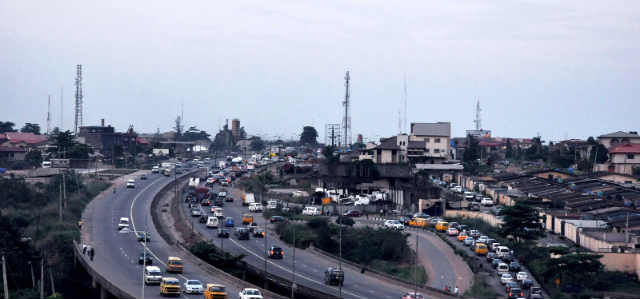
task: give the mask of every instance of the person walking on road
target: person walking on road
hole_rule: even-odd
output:
[[[83,250],[82,252],[84,256],[85,253],[86,255],[87,247],[89,247],[85,244],[82,245]]]
[[[89,252],[90,260],[93,261],[95,252],[94,253],[94,249],[92,246],[89,250]]]

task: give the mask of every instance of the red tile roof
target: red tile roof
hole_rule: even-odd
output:
[[[624,145],[618,146],[610,150],[609,153],[631,153],[640,154],[640,144],[628,144]]]
[[[37,135],[33,133],[11,132],[7,132],[0,135],[4,135],[2,139],[7,139],[10,143],[15,144],[24,143],[32,145],[40,144],[45,142],[48,140],[47,136],[41,135]]]

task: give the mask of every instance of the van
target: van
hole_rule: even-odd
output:
[[[206,226],[208,228],[218,228],[219,224],[219,220],[218,218],[213,216],[209,216],[207,219]]]
[[[223,208],[219,207],[213,207],[211,210],[213,214],[214,217],[220,218],[224,218],[224,212]]]
[[[160,284],[162,277],[162,273],[159,267],[155,266],[146,266],[144,270],[144,282],[146,285],[153,284]]]
[[[245,206],[251,205],[250,204],[255,202],[255,198],[253,193],[246,193],[248,194],[244,194],[242,198],[242,204]]]
[[[173,277],[163,277],[160,284],[160,292],[162,296],[175,295],[180,296],[182,293],[180,284],[179,280]]]
[[[178,257],[172,257],[170,256],[166,265],[166,271],[169,272],[175,272],[182,273],[183,271],[183,264],[182,260]]]
[[[51,168],[51,161],[43,161],[42,164],[42,168]]]
[[[227,298],[226,289],[224,285],[208,283],[205,288],[204,295],[205,299],[225,299]]]
[[[275,200],[269,200],[267,203],[267,209],[277,209],[277,201]]]
[[[509,273],[509,268],[508,264],[504,263],[499,263],[496,269],[498,273],[498,277],[499,276],[505,273]]]
[[[125,217],[121,217],[118,224],[118,230],[120,230],[124,228],[129,228],[129,218]]]
[[[435,227],[437,231],[442,232],[446,232],[448,230],[449,224],[448,222],[444,221],[438,221]]]
[[[488,252],[488,248],[486,244],[482,243],[476,243],[475,246],[475,250],[474,250],[476,254],[481,255],[486,255]]]
[[[250,214],[244,214],[242,218],[242,224],[246,225],[252,223],[253,223],[253,216]]]
[[[510,254],[510,249],[508,247],[504,246],[497,246],[496,253],[497,256],[501,258],[508,254]]]

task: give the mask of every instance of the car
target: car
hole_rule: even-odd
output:
[[[267,202],[267,206],[266,208],[270,210],[274,210],[277,209],[278,205],[277,206],[277,201],[275,200],[270,200],[268,201]]]
[[[508,293],[508,299],[511,299],[524,298],[524,291],[520,288],[511,288],[509,292]]]
[[[212,207],[213,216],[218,218],[223,220],[224,216],[223,208],[219,207]]]
[[[153,166],[151,172],[152,173],[159,173],[160,171],[160,170],[159,166]]]
[[[480,202],[481,205],[486,206],[492,206],[494,205],[494,201],[489,197],[484,197]]]
[[[229,238],[230,235],[229,230],[225,229],[219,229],[217,235],[220,238]]]
[[[501,284],[505,284],[510,281],[513,281],[513,278],[511,274],[507,273],[503,273],[500,277],[500,280]]]
[[[258,289],[252,288],[246,288],[239,292],[239,299],[262,299],[264,298],[260,291]]]
[[[501,259],[496,257],[492,259],[491,264],[493,268],[497,268],[500,264],[504,263]]]
[[[474,245],[474,252],[478,255],[485,255],[488,253],[488,249],[486,245],[487,244],[476,242]]]
[[[195,207],[191,209],[191,216],[194,217],[198,217],[202,216],[202,212],[200,208],[196,207]]]
[[[271,216],[270,219],[270,223],[276,223],[285,222],[286,219],[284,217],[280,216],[276,216],[278,215],[275,216]]]
[[[469,236],[468,236],[463,242],[465,246],[472,246],[470,245],[474,244],[475,240],[473,237]]]
[[[398,220],[404,224],[406,226],[408,226],[410,221],[411,221],[411,217],[407,216],[400,216]]]
[[[523,281],[521,280],[527,279],[529,278],[527,273],[523,271],[519,271],[521,272],[517,272],[516,276],[516,280],[519,281]]]
[[[249,224],[248,228],[251,233],[253,233],[258,226],[257,223],[253,222]]]
[[[361,215],[360,211],[356,210],[347,210],[344,214],[343,212],[343,216],[348,217],[360,217]]]
[[[511,254],[506,254],[501,257],[502,260],[508,263],[509,263],[515,260],[514,256]]]
[[[147,178],[148,177],[144,174],[141,174],[143,175],[140,175],[140,180],[146,180]]]
[[[180,282],[179,280],[173,277],[162,277],[162,279],[160,285],[160,292],[162,296],[175,295],[180,296],[181,292],[182,293],[181,289]]]
[[[225,197],[225,201],[228,202],[233,202],[234,200],[235,199],[231,196],[229,195]]]
[[[543,299],[544,297],[542,289],[539,287],[532,286],[529,293],[529,298],[534,299]]]
[[[166,267],[166,271],[168,272],[179,273],[183,273],[184,269],[184,265],[181,258],[173,256],[169,256],[167,260]]]
[[[386,220],[384,223],[384,227],[389,229],[402,230],[404,229],[404,224],[403,224],[398,220]]]
[[[344,271],[338,268],[330,267],[325,270],[324,277],[324,283],[330,285],[338,285],[342,286],[344,282]]]
[[[447,230],[447,235],[452,236],[457,236],[459,232],[457,228],[449,227]]]
[[[153,262],[152,256],[150,252],[148,251],[144,251],[140,253],[138,260],[138,264],[151,265]]]
[[[144,275],[144,282],[146,285],[155,284],[159,284],[161,281],[162,277],[162,273],[159,267],[155,266],[145,266]]]
[[[186,280],[184,284],[184,288],[183,289],[185,294],[202,294],[203,292],[203,287],[202,283],[198,280]]]
[[[505,284],[505,292],[509,293],[509,291],[513,288],[519,288],[520,286],[518,282],[514,281],[510,281]]]
[[[521,269],[521,265],[516,261],[511,261],[509,265],[509,271],[514,272],[519,272]]]
[[[481,235],[481,233],[477,230],[470,230],[469,232],[469,236],[470,236],[475,239],[478,239]]]
[[[256,238],[264,238],[265,236],[265,232],[264,230],[259,228],[255,228],[252,233],[253,237]]]
[[[224,285],[216,284],[207,284],[206,287],[204,294],[204,298],[207,299],[216,299],[227,298],[226,288]]]
[[[234,234],[237,238],[239,240],[249,240],[250,236],[250,233],[248,229],[244,227],[239,227],[235,229]]]
[[[225,227],[233,227],[235,226],[234,219],[231,217],[226,217],[225,222]]]
[[[129,227],[129,218],[125,217],[121,217],[118,224],[118,230],[121,230],[125,228],[128,229]]]
[[[465,240],[468,236],[466,232],[463,231],[461,232],[457,235],[457,240],[461,242]]]
[[[424,299],[424,295],[421,293],[416,293],[412,291],[405,293],[402,297],[402,299]]]
[[[521,281],[521,285],[522,289],[528,290],[529,289],[533,286],[533,280],[526,278],[528,279],[524,279]]]
[[[135,181],[134,179],[130,179],[128,180],[127,180],[126,184],[126,188],[135,188]]]
[[[267,256],[272,259],[283,259],[284,255],[284,252],[282,248],[275,246],[271,246],[267,253]]]
[[[495,252],[488,252],[486,256],[487,263],[488,262],[492,262],[493,259],[497,258],[497,254],[496,256]]]
[[[321,210],[316,207],[305,207],[302,212],[302,215],[314,216],[318,216],[321,215]]]
[[[487,244],[487,243],[489,239],[489,238],[490,237],[482,235],[484,236],[480,236],[477,240],[477,242],[485,244]]]
[[[261,203],[251,203],[249,206],[249,211],[252,212],[261,212],[263,211],[263,207]]]
[[[149,242],[151,241],[150,234],[151,233],[147,232],[138,231],[134,234],[136,234],[137,241],[142,242],[144,241]]]

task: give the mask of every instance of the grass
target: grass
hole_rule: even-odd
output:
[[[414,282],[417,275],[417,281],[418,285],[424,285],[428,280],[428,276],[423,266],[418,266],[417,268],[413,265],[402,265],[395,262],[388,262],[380,260],[375,260],[371,263],[370,267],[376,270],[390,275],[398,278],[405,281],[410,282]]]

